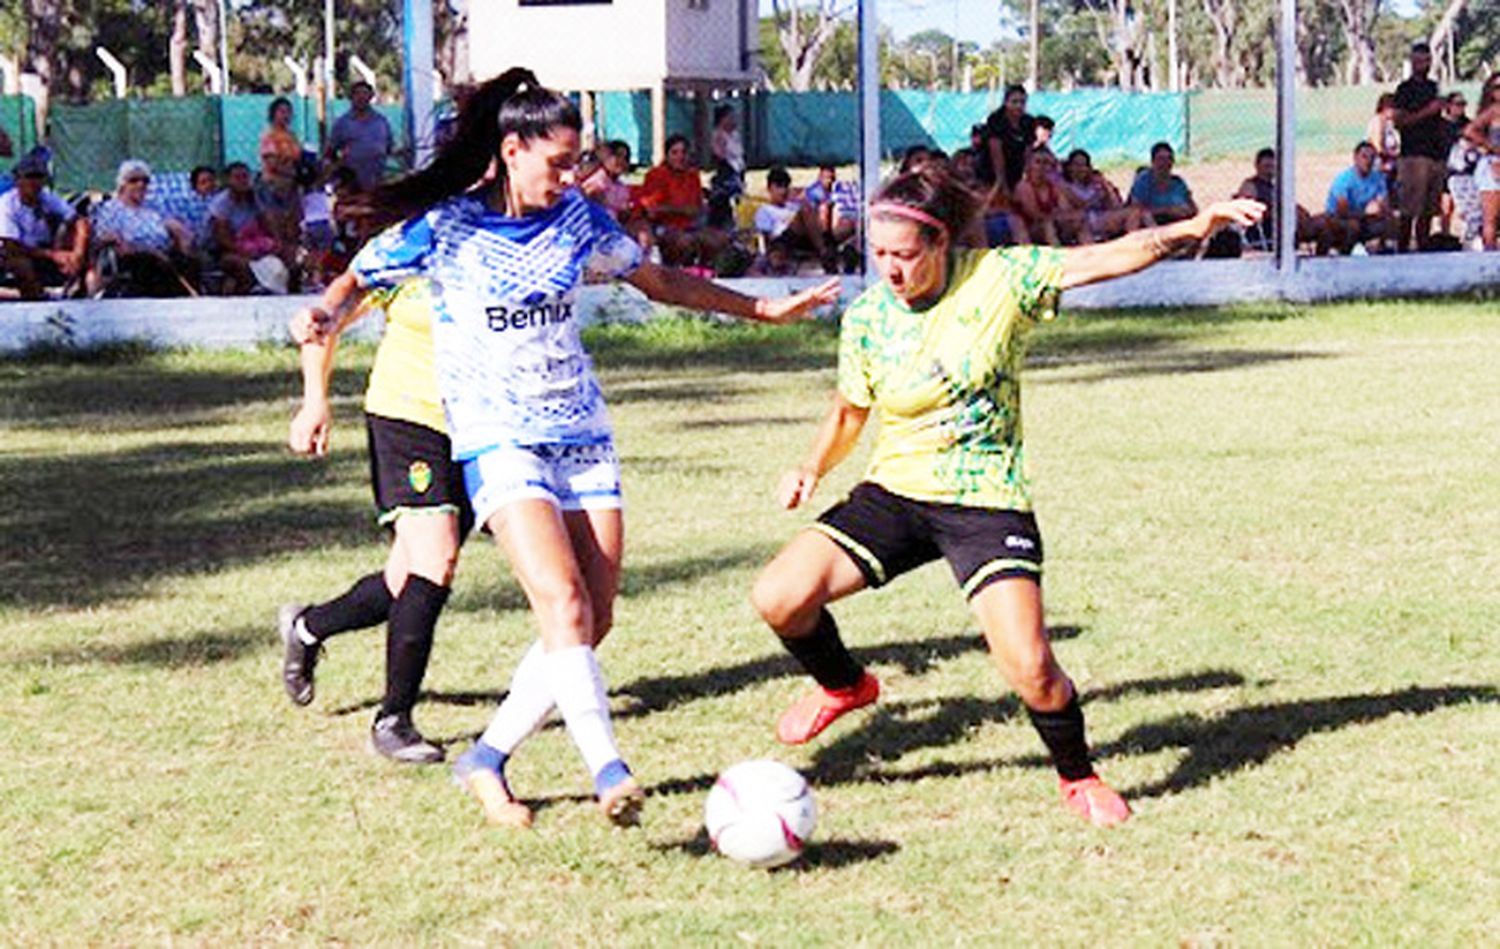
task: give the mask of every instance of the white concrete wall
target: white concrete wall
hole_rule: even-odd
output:
[[[737,80],[748,78],[749,72],[740,69],[741,40],[740,5],[754,0],[664,0],[666,11],[666,52],[669,74],[675,78]],[[757,30],[756,19],[752,17],[749,30]]]
[[[1164,263],[1132,276],[1067,292],[1062,301],[1064,312],[1104,308],[1161,308],[1217,305],[1283,299],[1309,303],[1340,299],[1445,294],[1500,287],[1500,254],[1458,253],[1387,257],[1304,260],[1291,280],[1283,280],[1267,260],[1224,260]],[[313,302],[312,298],[254,297],[225,299],[60,301],[43,303],[0,302],[0,354],[39,344],[85,347],[118,341],[141,340],[157,345],[232,348],[288,342],[284,325],[297,307]],[[582,289],[579,311],[583,323],[645,320],[658,310],[628,284],[610,284]],[[823,277],[723,281],[744,293],[776,297],[813,284]],[[378,338],[381,323],[377,314],[354,326],[354,338]],[[842,307],[864,288],[859,277],[844,277]],[[1476,314],[1500,315],[1500,304],[1476,305]]]
[[[544,85],[561,90],[623,90],[649,88],[666,76],[666,2],[686,3],[686,0],[614,0],[606,4],[523,7],[515,0],[469,0],[470,65],[476,80],[488,79],[515,65],[531,68]]]

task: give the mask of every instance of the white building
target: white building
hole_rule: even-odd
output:
[[[758,0],[469,0],[469,55],[474,79],[485,80],[515,65],[531,68],[546,85],[562,90],[585,92],[646,89],[652,91],[655,152],[659,156],[664,135],[666,90],[691,91],[702,95],[759,85],[761,74],[758,64]]]

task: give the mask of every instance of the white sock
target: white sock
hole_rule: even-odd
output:
[[[613,734],[604,682],[592,648],[588,646],[576,646],[545,653],[543,658],[546,680],[571,738],[582,756],[591,776],[597,776],[608,764],[621,758]]]
[[[484,743],[508,755],[533,734],[545,723],[555,705],[544,668],[544,650],[539,640],[525,654],[514,672],[508,692],[481,738]]]

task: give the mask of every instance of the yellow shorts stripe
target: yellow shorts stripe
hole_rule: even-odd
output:
[[[460,514],[458,504],[440,504],[431,506],[399,506],[380,513],[377,519],[378,526],[387,526],[393,524],[398,518],[410,514],[418,515],[449,514],[455,515]]]
[[[887,578],[884,566],[875,555],[864,546],[843,532],[823,522],[815,522],[809,527],[826,535],[841,547],[860,559],[876,577],[879,584],[884,584]]]
[[[986,563],[973,573],[967,581],[962,585],[962,591],[965,597],[971,596],[974,590],[988,578],[1002,571],[1019,569],[1035,576],[1041,576],[1041,567],[1035,561],[1019,559],[998,559]]]

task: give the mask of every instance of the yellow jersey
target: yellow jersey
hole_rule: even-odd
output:
[[[838,391],[851,404],[878,412],[878,436],[866,478],[894,493],[917,500],[1023,511],[1032,509],[1025,472],[1019,383],[1028,330],[1039,321],[1054,318],[1063,274],[1063,253],[1055,248],[1029,247],[955,251],[948,288],[934,305],[920,312],[908,308],[883,281],[862,293],[842,317],[838,371]]]
[[[395,287],[374,292],[370,304],[385,308],[386,326],[369,378],[363,409],[369,414],[420,424],[446,434],[446,423],[436,379],[434,350],[431,327],[432,299],[428,280],[419,278],[405,281]]]

